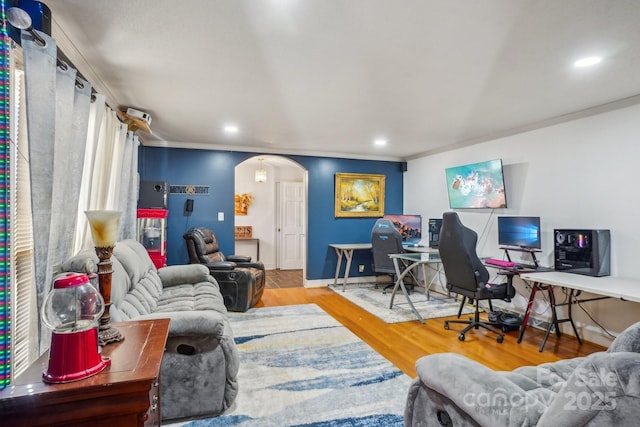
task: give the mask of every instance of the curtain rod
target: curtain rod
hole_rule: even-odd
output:
[[[46,46],[47,42],[43,37],[39,35],[33,27],[31,18],[27,12],[18,7],[12,7],[7,10],[7,17],[10,25],[19,30],[28,31],[38,45],[42,47]],[[81,89],[84,88],[84,83],[77,78],[78,77],[87,82],[90,83],[75,66],[58,46],[56,46],[56,63],[63,71],[67,70],[69,66],[76,70],[76,78],[75,82],[76,86]],[[92,101],[97,92],[91,84],[91,89]],[[59,58],[62,57],[64,61]]]
[[[82,74],[77,68],[69,59],[60,48],[56,46],[56,63],[58,67],[65,71],[70,67],[76,70],[76,78],[75,83],[77,87],[81,89],[84,88],[84,83],[78,79],[78,77],[86,82],[90,83]],[[36,43],[42,47],[46,46],[46,41],[34,30],[30,31],[30,33],[33,37]],[[91,89],[92,98],[96,92],[92,84]]]

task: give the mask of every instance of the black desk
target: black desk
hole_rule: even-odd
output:
[[[530,285],[531,291],[524,317],[522,326],[520,328],[517,343],[521,342],[528,324],[531,308],[534,302],[537,291],[546,291],[549,299],[549,304],[551,308],[552,318],[549,323],[543,339],[539,348],[539,352],[543,351],[552,328],[554,328],[556,336],[559,338],[561,334],[559,326],[560,323],[569,322],[579,343],[583,344],[573,320],[571,306],[578,301],[574,299],[576,298],[575,290],[570,289],[567,302],[559,303],[556,302],[553,285],[542,283],[534,280]],[[558,318],[556,307],[568,306],[568,317],[561,319]],[[590,301],[598,299],[603,299],[609,297],[599,297],[589,299],[583,301]]]
[[[530,315],[531,309],[535,300],[535,297],[538,291],[547,291],[552,313],[552,319],[549,325],[539,351],[542,351],[546,343],[549,334],[552,327],[555,327],[556,335],[560,337],[559,323],[570,322],[579,341],[581,343],[579,336],[570,312],[568,318],[564,319],[558,319],[556,307],[566,305],[569,303],[556,304],[555,297],[552,285],[542,283],[534,280],[530,285],[531,291],[525,312],[522,324],[520,328],[517,342],[520,343],[523,339]],[[490,264],[485,264],[485,266],[500,270],[498,274],[507,275],[508,286],[513,286],[513,277],[517,275],[524,279],[524,276],[533,273],[542,273],[555,271],[552,268],[539,266],[538,267],[517,265],[513,267],[503,267]]]

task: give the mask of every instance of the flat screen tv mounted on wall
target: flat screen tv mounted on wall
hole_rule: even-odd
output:
[[[395,227],[402,236],[403,243],[414,243],[416,244],[421,241],[422,223],[421,215],[388,214],[384,214],[383,218],[391,220]]]
[[[481,209],[506,208],[507,206],[502,163],[501,159],[493,160],[470,164],[447,168],[445,171],[446,177],[450,208],[455,209]]]

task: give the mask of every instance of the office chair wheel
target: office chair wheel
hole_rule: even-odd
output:
[[[460,334],[458,338],[460,342],[461,341],[465,341],[465,336],[464,334]]]
[[[445,330],[449,330],[449,323],[450,322],[446,321],[444,323],[444,328]]]
[[[499,335],[496,340],[498,343],[502,343],[504,339],[504,336],[503,335]]]

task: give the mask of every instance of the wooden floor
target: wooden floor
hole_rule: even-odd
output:
[[[282,288],[303,287],[303,281],[302,270],[283,270],[275,269],[266,271],[266,278],[265,289],[277,289]]]
[[[387,324],[371,314],[355,305],[328,288],[307,288],[299,287],[266,289],[257,307],[264,307],[314,303],[322,308],[412,378],[416,376],[415,363],[419,358],[429,354],[448,352],[453,352],[465,355],[497,370],[510,370],[520,366],[532,365],[585,355],[605,349],[600,346],[585,341],[581,346],[574,337],[564,334],[559,339],[554,335],[550,336],[543,352],[538,351],[544,332],[533,328],[528,328],[521,344],[517,343],[517,330],[506,334],[502,344],[496,342],[495,335],[481,330],[474,330],[467,333],[465,342],[458,341],[458,332],[464,325],[451,324],[450,330],[444,330],[443,319],[431,319],[422,324],[417,321]]]

